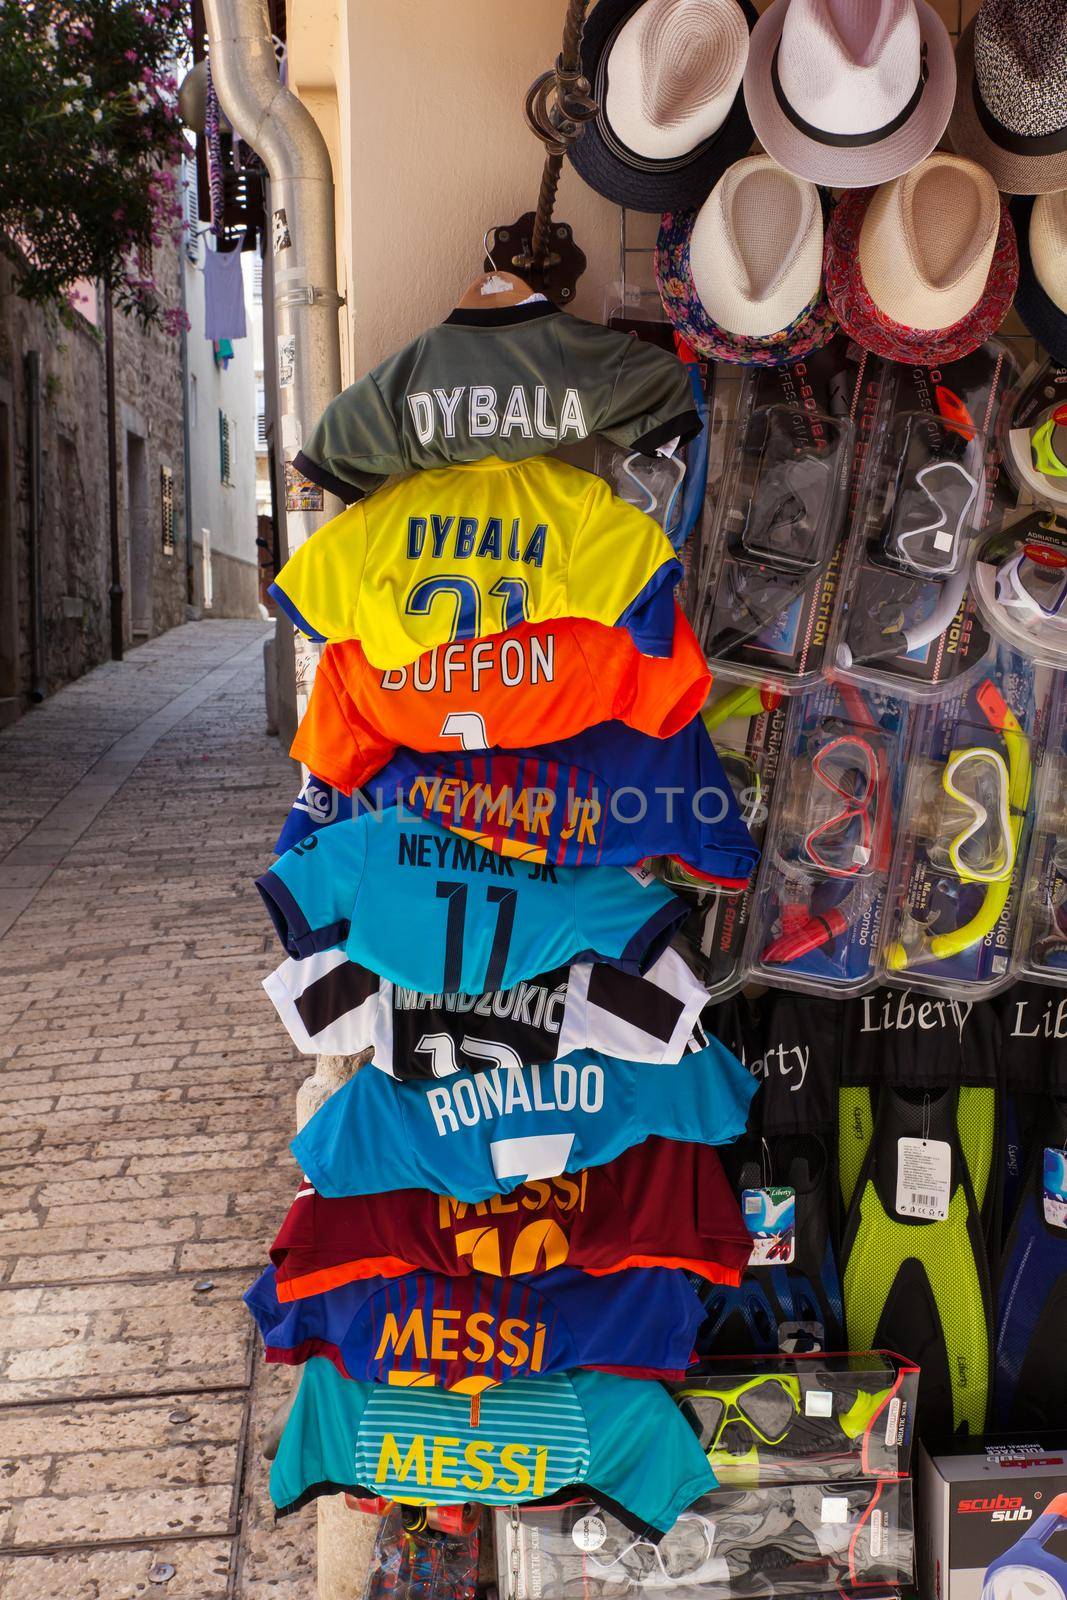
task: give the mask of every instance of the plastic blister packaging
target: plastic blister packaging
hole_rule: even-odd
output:
[[[703,716],[754,842],[761,847],[774,788],[786,717],[786,704],[774,690],[717,684]],[[681,949],[713,999],[722,999],[739,989],[744,975],[742,960],[744,940],[754,896],[753,883],[740,891],[722,889],[697,882],[685,869],[665,859],[658,864],[659,876],[693,907],[677,937]]]
[[[857,1589],[873,1600],[912,1580],[913,1534],[910,1482],[870,1481],[771,1486],[755,1489],[720,1489],[696,1502],[657,1545],[637,1538],[607,1511],[586,1503],[551,1509],[518,1508],[497,1513],[495,1527],[500,1593],[507,1600],[595,1600],[650,1591],[672,1595],[673,1600],[741,1600],[746,1597],[830,1594]]]
[[[1008,473],[1022,492],[1059,510],[1067,510],[1067,369],[1047,360],[1030,364],[1002,412],[1001,449]]]
[[[969,555],[980,528],[1014,502],[1014,493],[1000,466],[994,426],[1016,369],[1004,347],[992,341],[958,362],[933,370],[897,366],[884,385],[876,430],[859,496],[843,581],[846,602],[837,611],[830,657],[837,668],[861,684],[886,687],[915,700],[936,698],[977,672],[990,643],[968,593]]]
[[[873,978],[877,940],[890,873],[895,824],[903,791],[909,708],[901,698],[835,678],[793,702],[786,730],[775,801],[756,887],[757,902],[747,935],[746,962],[749,976],[776,986],[846,996],[860,992]]]
[[[722,1487],[758,1487],[774,1483],[827,1482],[865,1477],[904,1478],[908,1476],[918,1388],[918,1368],[885,1351],[861,1353],[712,1358],[672,1389],[700,1437],[713,1470]]]
[[[987,629],[996,637],[1040,663],[1058,670],[1067,669],[1067,524],[1058,523],[1051,511],[1033,510],[980,540],[974,552],[972,586]]]
[[[879,964],[884,981],[920,990],[981,998],[1003,987],[1012,975],[1012,948],[1033,807],[1033,772],[1039,717],[1049,688],[1049,674],[1018,653],[998,645],[979,680],[937,705],[923,707],[917,717],[908,785]]]
[[[1054,681],[1047,736],[1041,751],[1035,790],[1035,819],[1027,863],[1016,946],[1017,966],[1023,976],[1067,988],[1067,679],[1059,675]]]
[[[687,603],[696,632],[717,673],[744,682],[769,684],[788,694],[816,682],[823,672],[830,621],[839,598],[838,567],[845,540],[850,494],[862,456],[865,427],[881,382],[882,365],[840,335],[793,368],[752,368],[742,378],[733,419],[727,430],[725,469],[717,485],[710,533],[704,539]]]

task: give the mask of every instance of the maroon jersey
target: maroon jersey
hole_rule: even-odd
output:
[[[597,1275],[635,1267],[665,1266],[689,1270],[712,1282],[737,1285],[752,1248],[734,1195],[713,1148],[652,1137],[607,1164],[524,1185],[480,1203],[466,1203],[418,1189],[346,1198],[324,1198],[308,1185],[300,1188],[272,1248],[278,1299],[284,1302],[323,1292],[338,1285],[372,1277],[394,1277],[422,1269],[456,1277],[478,1272],[494,1276],[518,1276],[568,1265]]]

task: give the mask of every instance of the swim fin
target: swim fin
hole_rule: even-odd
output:
[[[846,1214],[840,1258],[848,1345],[852,1349],[889,1348],[921,1365],[917,1424],[925,1432],[982,1433],[987,1412],[992,1344],[992,1302],[984,1210],[991,1201],[993,1162],[996,1139],[996,1091],[991,1088],[954,1087],[941,1090],[901,1090],[884,1086],[876,1093],[868,1088],[845,1088],[840,1093],[839,1180]],[[896,1209],[901,1138],[943,1141],[950,1151],[948,1216],[938,1221],[899,1216]]]
[[[792,1186],[796,1192],[796,1219],[793,1262],[788,1265],[749,1268],[739,1286],[699,1285],[708,1313],[696,1340],[700,1355],[772,1354],[784,1350],[837,1350],[843,1346],[844,1323],[840,1283],[830,1232],[827,1153],[820,1138],[812,1136],[782,1136],[766,1141],[769,1166],[775,1183]],[[759,1140],[749,1140],[721,1152],[738,1194],[745,1188],[758,1188],[766,1181]]]
[[[1067,1226],[1058,1226],[1046,1219],[1044,1203],[1045,1149],[1062,1150],[1067,1146],[1067,1099],[1046,1100],[1031,1139],[1029,1158],[1001,1262],[995,1361],[995,1413],[998,1427],[1011,1430],[1049,1427],[1067,1415],[1067,1365],[1063,1351],[1067,1317]]]

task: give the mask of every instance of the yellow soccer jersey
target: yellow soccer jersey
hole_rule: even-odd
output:
[[[270,591],[300,631],[317,640],[360,640],[369,663],[381,670],[406,665],[439,644],[500,633],[519,624],[574,616],[626,627],[644,654],[670,656],[674,629],[673,589],[682,569],[658,523],[614,495],[603,480],[551,457],[537,457],[517,463],[491,457],[471,464],[427,470],[398,481],[339,515],[298,548],[281,570]]]

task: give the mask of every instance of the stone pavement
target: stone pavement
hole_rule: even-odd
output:
[[[258,983],[279,954],[252,883],[294,793],[293,769],[264,727],[261,623],[216,621],[185,625],[69,686],[0,735],[0,1180],[0,1600],[313,1600],[315,1515],[311,1507],[275,1529],[264,1483],[259,1438],[290,1391],[289,1373],[262,1367],[240,1299],[292,1194],[296,1172],[287,1151],[297,1086],[311,1066],[292,1049]]]

